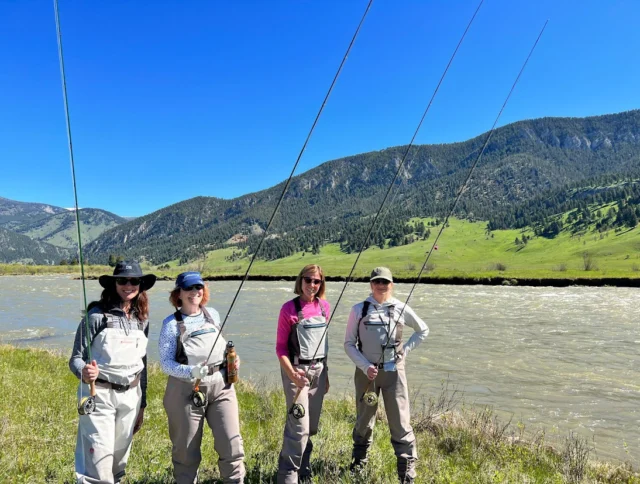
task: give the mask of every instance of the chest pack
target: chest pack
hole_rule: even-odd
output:
[[[177,324],[178,331],[177,342],[177,346],[175,358],[176,362],[185,365],[195,365],[200,364],[205,361],[211,352],[211,357],[208,363],[215,366],[222,365],[225,359],[224,354],[226,343],[222,337],[218,337],[220,329],[206,308],[202,307],[203,322],[199,324],[192,324],[186,325],[182,314],[178,309],[174,314]],[[213,352],[210,351],[217,337],[217,340]]]
[[[376,363],[379,359],[382,366],[386,363],[395,363],[397,356],[402,354],[403,343],[402,339],[404,326],[404,321],[402,317],[396,320],[396,316],[395,305],[387,305],[386,318],[377,310],[374,312],[370,313],[371,301],[364,300],[361,315],[358,323],[357,338],[357,348],[371,361]],[[390,332],[394,333],[390,337]]]
[[[292,327],[288,342],[289,354],[290,359],[293,364],[312,364],[325,359],[328,352],[327,329],[327,321],[325,309],[320,301],[318,303],[320,308],[321,314],[306,318],[303,315],[300,297],[296,297],[293,301],[297,313],[298,321]]]

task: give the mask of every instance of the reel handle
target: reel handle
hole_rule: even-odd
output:
[[[95,397],[96,396],[95,381],[91,381],[90,384],[90,395],[91,397]]]
[[[292,407],[296,405],[297,400],[302,390],[302,387],[298,387],[298,388],[293,400]]]
[[[201,379],[197,379],[194,384],[194,391],[199,391],[199,386],[201,382]]]

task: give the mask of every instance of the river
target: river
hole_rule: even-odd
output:
[[[559,441],[572,431],[588,439],[595,446],[596,458],[629,461],[636,466],[640,463],[640,375],[639,290],[632,288],[458,286],[418,285],[409,303],[430,327],[430,337],[407,358],[407,371],[410,388],[428,396],[438,397],[443,380],[464,392],[465,402],[477,405],[490,405],[504,418],[523,423],[531,433],[544,428],[549,439]],[[83,304],[81,282],[65,276],[0,276],[0,341],[21,346],[37,346],[70,351]],[[244,286],[225,328],[226,338],[233,340],[242,359],[241,377],[276,382],[279,378],[279,368],[274,349],[276,323],[280,306],[292,296],[293,282],[266,282],[248,281]],[[344,353],[342,345],[349,308],[368,294],[368,284],[355,283],[348,286],[329,330],[331,395],[351,394],[354,366]],[[150,292],[151,308],[150,361],[157,361],[157,341],[162,319],[173,312],[167,300],[173,283],[160,281]],[[213,305],[224,317],[240,282],[210,282]],[[327,298],[333,306],[343,287],[343,283],[328,283]],[[101,288],[96,281],[87,281],[88,301],[98,298]],[[395,296],[404,301],[412,287],[408,284],[396,284]]]

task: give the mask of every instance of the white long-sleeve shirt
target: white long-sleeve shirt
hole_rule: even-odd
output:
[[[407,305],[393,297],[381,304],[370,295],[367,300],[370,304],[368,314],[373,315],[379,312],[381,317],[387,319],[388,306],[395,306],[397,315],[404,306],[402,313],[406,325],[412,328],[414,332],[408,340],[403,344],[404,358],[428,336],[429,329],[425,322]],[[361,319],[364,302],[361,302],[352,307],[348,320],[346,329],[344,347],[347,354],[357,367],[366,373],[368,367],[377,362],[371,361],[358,349],[358,327]],[[363,348],[364,351],[371,355],[371,353],[381,353],[381,348],[373,348],[371,349]],[[395,329],[390,340],[394,341]]]

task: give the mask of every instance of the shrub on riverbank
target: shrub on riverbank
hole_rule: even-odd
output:
[[[490,409],[452,408],[461,402],[456,392],[443,391],[439,398],[414,402],[413,424],[416,432],[420,457],[417,482],[450,483],[488,482],[503,483],[543,482],[548,483],[576,482],[640,484],[640,476],[627,466],[588,462],[589,447],[586,442],[570,435],[556,450],[545,441],[543,433],[526,438],[522,426],[500,422]],[[0,353],[0,482],[24,483],[41,482],[70,482],[74,481],[73,458],[77,425],[76,392],[77,380],[68,370],[65,356],[43,350],[20,349],[3,344]],[[321,420],[321,430],[315,441],[312,466],[318,483],[395,483],[395,460],[383,414],[375,430],[370,462],[364,473],[355,477],[348,474],[355,403],[351,399],[330,398],[326,402]],[[238,386],[242,432],[245,444],[248,483],[272,482],[275,476],[286,408],[282,392],[259,383],[242,382]],[[127,483],[171,483],[171,448],[162,400],[166,378],[153,364],[149,372],[148,405],[142,430],[136,435],[128,468]],[[211,435],[205,431],[200,482],[207,483],[219,482]]]

